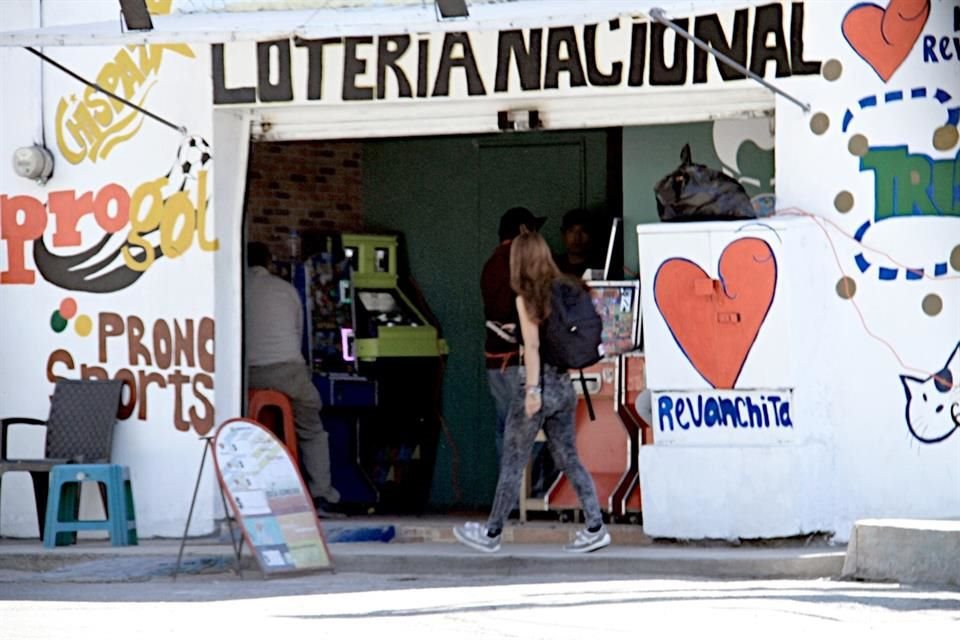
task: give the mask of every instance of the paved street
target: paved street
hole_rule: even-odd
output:
[[[214,638],[224,634],[232,638],[536,638],[563,639],[640,638],[651,635],[681,638],[689,636],[791,638],[818,634],[822,637],[890,637],[957,638],[960,627],[960,591],[824,580],[781,581],[716,581],[692,579],[607,579],[583,576],[575,580],[529,577],[389,576],[343,573],[264,581],[254,573],[242,581],[228,574],[186,576],[175,584],[165,577],[136,582],[50,582],[50,575],[7,570],[0,573],[0,635],[4,640],[138,638]]]

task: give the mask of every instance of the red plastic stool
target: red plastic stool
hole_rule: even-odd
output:
[[[289,398],[281,392],[271,389],[248,389],[248,417],[264,425],[281,439],[294,461],[298,461],[297,439],[292,404]],[[278,430],[277,418],[278,413],[283,430]]]

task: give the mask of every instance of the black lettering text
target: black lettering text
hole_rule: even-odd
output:
[[[363,100],[373,100],[373,87],[356,87],[356,77],[366,72],[367,61],[357,57],[357,46],[361,44],[372,44],[372,37],[349,37],[344,39],[343,83],[342,90],[342,97],[344,101]]]
[[[291,73],[291,60],[289,40],[285,39],[276,41],[257,43],[258,83],[259,100],[263,102],[281,102],[292,101],[293,97]],[[271,82],[271,50],[276,50],[278,55],[277,62],[277,79],[276,83]]]
[[[542,47],[542,29],[531,29],[529,36],[529,46],[525,45],[522,30],[510,30],[500,32],[498,42],[497,64],[495,78],[495,92],[504,92],[509,90],[509,75],[511,59],[515,58],[519,75],[520,85],[523,91],[540,90],[540,84]]]
[[[719,19],[716,14],[696,17],[694,25],[694,35],[698,38],[711,45],[716,51],[729,57],[746,67],[747,63],[748,27],[748,9],[743,9],[735,12],[733,33],[729,44],[726,39]],[[708,79],[707,68],[709,59],[716,57],[696,46],[694,52],[693,83],[706,83]],[[721,78],[725,81],[746,78],[744,74],[717,59],[716,60]]]
[[[213,87],[213,96],[214,104],[243,104],[256,102],[256,88],[252,86],[231,88],[226,87],[225,74],[224,44],[213,44],[211,48]]]
[[[771,4],[757,7],[751,47],[752,52],[750,67],[750,71],[764,78],[768,61],[774,61],[776,69],[776,77],[785,77],[790,75],[790,68],[782,22],[783,22],[782,6],[778,4]],[[772,33],[774,41],[772,45],[767,45],[768,37]]]
[[[611,72],[607,74],[602,73],[599,69],[597,61],[596,33],[597,25],[587,25],[584,29],[584,48],[587,70],[587,76],[591,86],[615,86],[621,84],[623,63],[618,61],[612,64]],[[619,20],[614,20],[610,22],[611,31],[619,29]]]
[[[647,23],[634,23],[631,36],[631,43],[630,66],[628,76],[628,86],[642,86],[644,81],[644,75],[646,59]]]
[[[387,36],[379,38],[378,45],[377,70],[377,99],[384,99],[386,94],[386,71],[388,67],[393,73],[398,85],[398,96],[402,98],[412,97],[411,86],[403,70],[397,64],[397,60],[408,50],[410,43],[410,37],[405,35]]]
[[[662,24],[658,23],[652,25],[651,30],[650,85],[681,85],[685,83],[687,72],[687,40],[677,35],[674,39],[673,63],[667,67],[664,38],[667,27]],[[674,20],[676,25],[687,31],[689,20],[686,18]]]
[[[449,95],[450,73],[454,67],[461,67],[464,71],[466,76],[468,95],[485,95],[486,93],[477,65],[470,41],[469,34],[460,32],[458,33],[445,33],[438,70],[433,92],[433,97]],[[461,57],[454,57],[453,50],[456,45],[461,46],[463,52]]]
[[[296,47],[306,47],[308,56],[307,100],[322,100],[323,67],[323,46],[330,44],[338,44],[342,41],[338,38],[315,39],[313,40],[295,38],[294,43]]]
[[[792,75],[815,75],[821,73],[821,61],[803,61],[803,54],[804,42],[803,38],[804,18],[804,4],[800,2],[793,2],[791,12],[790,63]]]
[[[559,85],[559,72],[569,72],[569,83],[570,87],[586,86],[586,80],[580,57],[579,48],[577,44],[576,33],[573,27],[549,28],[548,35],[544,89],[556,89]],[[565,45],[565,56],[561,57],[561,45]]]

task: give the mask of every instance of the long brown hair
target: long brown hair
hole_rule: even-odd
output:
[[[561,273],[554,261],[548,245],[541,235],[535,231],[523,231],[512,241],[510,255],[510,284],[514,292],[523,298],[532,320],[539,324],[550,314],[550,306],[551,284]]]

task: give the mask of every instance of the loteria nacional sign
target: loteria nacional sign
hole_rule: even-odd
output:
[[[721,86],[745,81],[745,75],[721,63],[659,23],[618,18],[592,24],[492,31],[410,34],[312,39],[295,38],[256,43],[212,44],[213,99],[215,105],[338,103],[550,94],[560,91],[588,94],[614,90],[653,90],[702,85]],[[673,19],[675,23],[759,75],[779,78],[820,73],[821,62],[804,58],[804,4],[775,2],[749,8]]]

